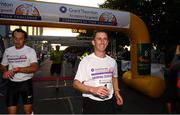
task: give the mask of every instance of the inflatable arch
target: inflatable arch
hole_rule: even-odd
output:
[[[0,25],[22,25],[29,26],[52,27],[70,28],[85,29],[101,29],[105,30],[122,32],[129,36],[131,47],[131,70],[123,74],[123,80],[126,84],[148,96],[155,98],[161,96],[165,88],[165,83],[161,78],[150,75],[150,68],[151,64],[150,59],[150,40],[148,31],[146,26],[140,18],[133,14],[128,12],[111,10],[88,7],[77,6],[64,4],[60,4],[41,2],[36,2],[25,0],[16,0],[16,3],[12,0],[0,0]]]

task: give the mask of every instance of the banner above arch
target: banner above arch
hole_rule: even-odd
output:
[[[16,2],[13,0],[0,0],[0,18],[5,19],[11,20],[15,20],[24,21],[22,20],[29,21],[43,22],[58,23],[66,23],[74,24],[85,25],[106,26],[116,28],[129,28],[130,26],[130,14],[127,12],[123,12],[111,10],[94,8],[90,7],[74,6],[75,5],[59,4],[53,3],[41,2],[22,0],[16,0]]]

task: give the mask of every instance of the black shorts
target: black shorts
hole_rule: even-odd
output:
[[[178,92],[177,85],[177,72],[172,70],[170,71],[168,71],[165,81],[166,81],[166,89],[164,95],[165,102],[175,103],[178,99],[178,94],[177,90]]]
[[[91,99],[87,97],[83,97],[83,114],[111,114],[116,113],[116,105],[114,97],[108,100],[104,101],[96,101]]]
[[[33,92],[32,79],[27,80],[22,82],[17,82],[9,81],[8,84],[7,94],[6,101],[7,107],[12,106],[17,106],[18,102],[20,97],[22,97],[22,101],[24,105],[27,104],[32,104],[33,100]]]
[[[61,71],[61,64],[51,64],[51,68],[50,71],[51,75],[54,75],[55,73],[59,75],[60,75]]]

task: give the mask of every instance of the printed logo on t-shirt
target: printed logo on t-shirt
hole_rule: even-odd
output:
[[[93,68],[92,67],[91,72],[92,79],[94,79],[107,78],[112,77],[113,69],[114,68]]]
[[[91,72],[94,72],[94,68],[93,69],[92,67]]]
[[[26,62],[27,58],[26,55],[19,55],[21,56],[15,55],[7,55],[7,56],[9,63],[19,63]]]

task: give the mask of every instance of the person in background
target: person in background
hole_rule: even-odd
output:
[[[0,62],[2,59],[5,48],[4,43],[0,34]]]
[[[123,55],[122,53],[123,60],[128,61],[130,61],[130,51],[128,51],[128,48],[125,48],[124,51]]]
[[[9,79],[9,81],[7,87],[7,94],[6,98],[7,110],[9,114],[16,114],[17,112],[17,107],[20,96],[22,99],[24,111],[25,114],[30,114],[32,113],[33,93],[33,86],[32,81],[33,73],[37,71],[38,69],[38,65],[37,58],[35,50],[25,45],[25,42],[27,38],[27,33],[21,29],[15,29],[12,33],[12,35],[14,46],[10,47],[5,50],[1,64],[1,70],[3,73],[3,78],[5,79]]]
[[[177,45],[175,54],[173,59],[169,68],[168,68],[166,81],[167,81],[165,96],[166,102],[167,111],[168,113],[172,113],[174,112],[175,104],[177,103],[178,99],[178,87],[180,91],[180,78],[178,81],[178,77],[180,76],[179,72],[180,74],[180,45]]]
[[[52,62],[50,70],[51,75],[54,76],[56,74],[58,76],[60,76],[61,72],[61,68],[63,57],[63,52],[60,51],[60,45],[56,45],[56,47],[55,51],[52,51],[50,55],[50,59]],[[56,90],[60,89],[59,88],[59,79],[57,76],[56,83],[57,81],[56,86]]]
[[[116,104],[120,106],[121,105],[123,105],[123,100],[119,92],[118,76],[117,69],[117,64],[115,60],[106,54],[106,48],[109,42],[107,33],[104,31],[96,31],[93,37],[92,44],[94,48],[94,52],[87,56],[82,59],[80,63],[76,74],[74,79],[73,86],[76,89],[82,92],[83,100],[83,113],[102,113],[106,114],[111,113],[115,113]]]
[[[3,73],[0,71],[0,96],[4,96],[5,94],[5,88],[6,90],[5,86],[7,82],[5,82],[7,81],[2,78]],[[3,43],[2,37],[0,34],[0,63],[3,57],[3,54],[5,50],[4,41]]]

